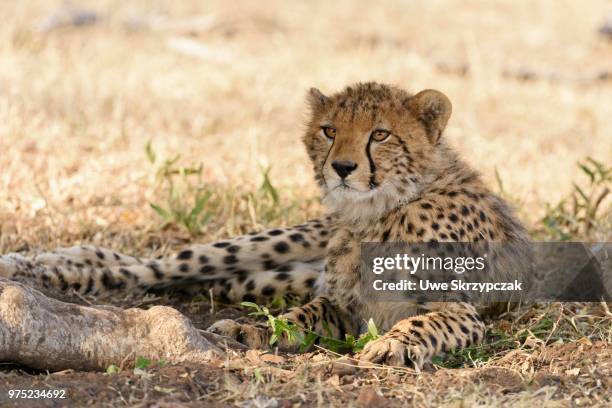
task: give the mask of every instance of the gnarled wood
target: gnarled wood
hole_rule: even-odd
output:
[[[123,309],[107,306],[86,307],[62,302],[48,297],[36,290],[16,282],[0,278],[0,361],[17,363],[33,368],[53,370],[69,369],[82,370],[103,370],[111,364],[129,365],[138,356],[175,363],[187,362],[204,363],[222,355],[221,349],[203,337],[187,318],[171,307],[155,306],[147,310],[137,309]],[[9,265],[0,263],[0,269]]]

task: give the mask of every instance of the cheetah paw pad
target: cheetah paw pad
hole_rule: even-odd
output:
[[[252,348],[260,349],[268,347],[268,340],[269,338],[267,329],[249,324],[242,324],[230,319],[224,319],[216,322],[207,329],[207,331],[223,336],[228,337]]]
[[[382,337],[366,344],[362,352],[357,356],[361,365],[376,364],[382,364],[390,366],[403,367],[412,367],[418,372],[422,368],[424,360],[424,355],[423,351],[419,345],[407,345],[396,339]]]

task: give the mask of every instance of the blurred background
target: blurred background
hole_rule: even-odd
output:
[[[445,135],[469,163],[479,169],[494,190],[509,197],[529,224],[538,225],[563,198],[576,192],[573,183],[589,182],[589,175],[576,164],[585,162],[590,172],[597,172],[595,163],[610,166],[612,149],[612,1],[479,1],[473,0],[397,1],[263,1],[78,1],[0,1],[0,215],[0,253],[90,241],[138,252],[143,248],[159,248],[201,235],[205,240],[271,224],[296,222],[321,212],[310,166],[300,140],[307,112],[303,97],[312,85],[330,94],[353,82],[374,80],[397,85],[412,92],[431,87],[445,92],[453,103],[453,114]]]

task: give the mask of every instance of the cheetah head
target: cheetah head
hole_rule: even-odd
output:
[[[376,83],[360,83],[330,96],[326,96],[316,89],[311,89],[308,98],[311,109],[311,117],[303,140],[314,166],[315,177],[322,190],[325,202],[332,211],[357,219],[378,216],[404,202],[416,198],[424,185],[435,171],[441,135],[451,114],[451,103],[445,95],[436,90],[425,90],[413,95],[398,88]]]

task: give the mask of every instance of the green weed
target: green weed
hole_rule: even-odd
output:
[[[587,176],[589,181],[587,185],[582,187],[575,183],[573,185],[573,192],[554,206],[546,204],[546,213],[541,220],[545,235],[551,239],[561,241],[568,241],[574,239],[578,239],[589,236],[596,230],[609,231],[612,221],[612,206],[604,204],[609,194],[612,183],[612,167],[589,157],[578,165],[583,174]]]
[[[165,189],[167,196],[165,204],[150,203],[151,208],[163,219],[166,224],[173,223],[184,228],[192,235],[200,233],[202,227],[210,220],[214,213],[206,206],[214,193],[201,184],[202,165],[185,167],[178,164],[181,156],[177,154],[172,158],[164,160],[156,170],[156,182]],[[150,163],[154,165],[157,163],[157,155],[149,141],[145,147],[145,153]]]
[[[335,352],[344,352],[348,351],[357,352],[361,351],[368,342],[378,338],[379,332],[371,318],[367,325],[368,331],[357,338],[347,334],[344,340],[333,338],[331,329],[326,322],[324,323],[327,335],[321,335],[311,330],[303,329],[293,323],[288,321],[284,318],[273,316],[267,307],[260,306],[252,302],[241,302],[242,306],[256,310],[248,315],[267,318],[268,326],[272,329],[272,334],[270,340],[270,346],[277,344],[279,339],[284,336],[290,345],[299,346],[301,352],[308,350],[316,342],[323,347]]]
[[[164,221],[163,228],[173,225],[185,230],[192,236],[201,234],[213,219],[227,219],[228,228],[237,228],[236,233],[244,232],[241,224],[248,224],[247,231],[258,225],[281,224],[294,220],[302,222],[305,208],[312,206],[316,199],[283,199],[280,192],[273,184],[270,177],[270,168],[261,168],[261,186],[254,190],[245,190],[239,187],[228,187],[205,183],[202,179],[203,164],[182,165],[178,154],[169,159],[161,160],[150,142],[145,145],[145,154],[149,162],[155,166],[156,189],[162,189],[163,202],[150,204],[150,208]]]

